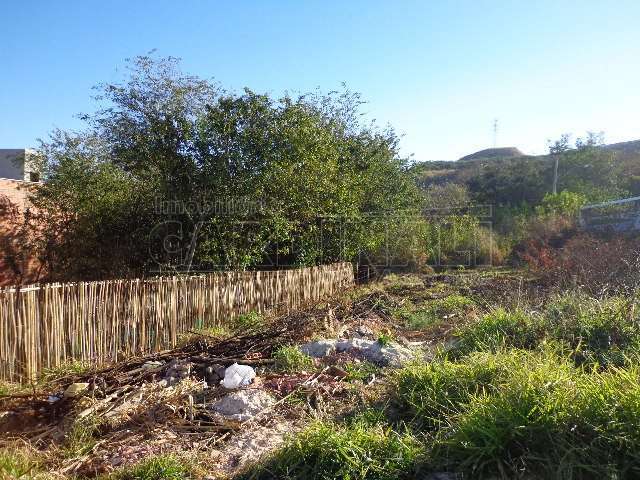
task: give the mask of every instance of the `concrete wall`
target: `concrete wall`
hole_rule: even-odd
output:
[[[36,152],[30,149],[0,149],[0,178],[31,181],[40,179],[35,177],[31,174],[37,174],[37,170],[34,163]]]
[[[24,180],[24,169],[25,149],[0,149],[0,178]]]

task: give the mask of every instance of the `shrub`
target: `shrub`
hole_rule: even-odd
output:
[[[419,190],[406,171],[409,162],[398,153],[398,138],[391,128],[381,129],[360,119],[361,95],[347,91],[272,97],[245,89],[241,94],[225,92],[212,82],[182,73],[177,59],[143,56],[131,60],[127,76],[118,82],[100,85],[100,105],[94,114],[83,115],[87,127],[80,132],[55,131],[41,147],[44,181],[33,200],[42,221],[34,247],[47,261],[47,271],[53,279],[117,278],[140,275],[151,270],[184,271],[185,267],[239,270],[272,264],[306,266],[337,261],[379,251],[389,241],[399,240],[398,253],[404,260],[413,258],[413,238],[401,234],[411,231],[411,221],[396,220],[385,212],[402,212],[419,208]],[[158,205],[164,213],[170,213],[170,222],[159,215]],[[171,253],[163,246],[171,239]]]
[[[573,218],[577,215],[581,207],[587,203],[587,199],[584,194],[564,190],[559,193],[554,194],[550,193],[546,193],[540,205],[535,208],[536,214],[543,216],[558,215]]]
[[[555,268],[555,258],[556,252],[575,232],[575,222],[567,217],[558,215],[545,215],[541,216],[535,216],[527,220],[519,239],[513,249],[515,257],[526,264],[537,274],[543,274]]]
[[[577,286],[594,295],[598,295],[615,293],[632,294],[640,287],[640,243],[637,238],[616,237],[612,238],[600,238],[586,234],[579,234],[567,240],[562,249],[550,249],[548,253],[548,261],[545,268],[538,268],[532,263],[535,272],[540,276],[543,281],[563,287]]]
[[[313,362],[312,358],[302,352],[298,346],[283,346],[276,350],[273,355],[276,368],[284,372],[298,372],[302,370],[308,369],[313,366]]]
[[[470,267],[488,265],[500,265],[504,260],[504,253],[500,247],[495,233],[481,226],[478,218],[467,214],[451,215],[443,217],[435,217],[426,233],[426,248],[430,265],[445,266],[459,266]]]
[[[264,325],[265,321],[264,317],[259,313],[255,311],[252,311],[245,314],[238,315],[232,322],[232,330],[253,330],[261,328]]]
[[[390,480],[415,478],[414,473],[417,462],[424,449],[415,438],[407,433],[398,433],[383,424],[371,425],[366,422],[354,422],[349,428],[336,424],[317,422],[290,440],[288,444],[265,463],[257,466],[244,474],[241,478],[254,479],[297,479]]]

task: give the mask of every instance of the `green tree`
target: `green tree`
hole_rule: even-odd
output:
[[[566,134],[550,146],[550,153],[557,163],[557,191],[567,191],[582,194],[588,202],[596,202],[623,197],[629,194],[622,187],[623,183],[623,173],[614,153],[604,147],[604,133],[587,132],[586,136],[577,138],[572,148],[570,142],[570,135]]]
[[[393,131],[361,123],[360,96],[346,90],[325,95],[319,93],[275,98],[246,89],[240,94],[225,91],[214,83],[181,73],[178,60],[140,57],[130,61],[128,76],[121,82],[98,86],[100,107],[94,114],[84,115],[88,127],[81,135],[56,131],[42,147],[47,182],[34,198],[48,227],[40,238],[40,248],[48,253],[52,272],[71,272],[76,279],[140,274],[160,264],[164,269],[180,269],[192,263],[202,267],[247,268],[263,265],[310,265],[329,262],[382,248],[389,234],[382,220],[391,212],[408,218],[419,205],[418,191],[406,172],[407,164],[398,154],[398,139]]]

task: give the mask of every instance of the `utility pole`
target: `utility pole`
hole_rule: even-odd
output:
[[[557,192],[558,171],[559,161],[559,155],[555,153],[554,158],[555,156],[554,172],[552,189],[552,193],[555,195]]]

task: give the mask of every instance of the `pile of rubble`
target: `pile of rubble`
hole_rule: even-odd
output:
[[[410,360],[415,357],[415,351],[396,342],[391,341],[385,342],[356,337],[348,339],[323,339],[303,344],[300,348],[302,352],[313,358],[322,358],[327,357],[335,353],[341,353],[345,352],[350,353],[377,365],[398,368]]]

